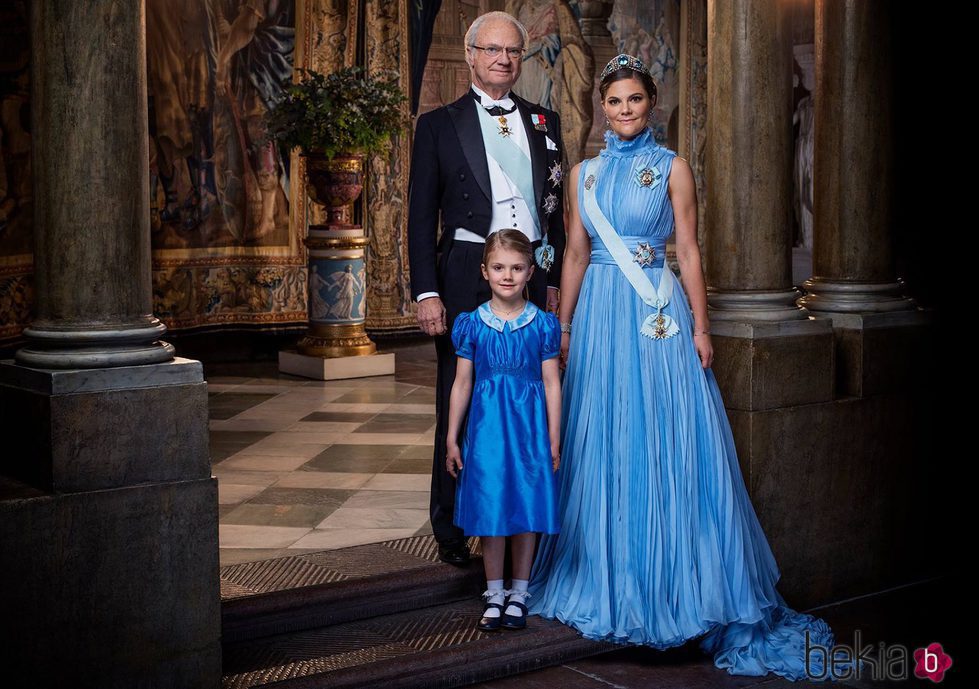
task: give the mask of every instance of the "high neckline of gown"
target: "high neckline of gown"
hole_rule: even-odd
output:
[[[601,152],[601,156],[614,157],[629,157],[639,155],[657,147],[655,140],[650,129],[646,128],[637,136],[627,140],[622,140],[611,130],[607,130],[604,135],[606,146]]]

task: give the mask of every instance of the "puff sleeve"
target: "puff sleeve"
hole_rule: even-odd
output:
[[[457,356],[471,360],[474,359],[475,344],[474,343],[473,320],[471,312],[464,312],[455,319],[452,332],[452,341],[455,348]]]
[[[542,319],[541,324],[541,360],[543,361],[554,357],[558,355],[560,351],[561,339],[560,325],[556,315],[549,313],[541,312]]]

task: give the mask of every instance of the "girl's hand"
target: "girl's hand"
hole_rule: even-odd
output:
[[[560,367],[562,371],[566,369],[570,343],[570,333],[562,333],[561,338],[560,352],[559,361]]]
[[[453,478],[457,478],[459,473],[463,468],[461,457],[461,453],[458,444],[452,443],[447,443],[446,468],[448,472]]]
[[[694,335],[694,341],[695,347],[701,362],[702,368],[706,369],[711,367],[713,360],[713,350],[709,333],[698,333]]]
[[[560,451],[559,444],[555,443],[551,443],[552,467],[553,472],[557,471],[560,465]]]

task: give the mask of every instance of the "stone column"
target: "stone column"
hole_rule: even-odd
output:
[[[597,45],[604,45],[610,42],[611,35],[607,27],[609,17],[613,8],[614,0],[580,0],[578,4],[581,18],[580,23],[583,37],[593,48]],[[600,67],[604,67],[604,62]],[[598,61],[595,66],[598,67]]]
[[[914,308],[914,302],[902,296],[902,283],[896,276],[893,229],[894,156],[891,67],[891,4],[886,0],[836,0],[816,2],[816,45],[814,223],[813,276],[804,285],[808,292],[799,302],[813,312],[842,313],[903,311]]]
[[[618,54],[616,43],[608,28],[609,19],[614,9],[614,1],[604,0],[583,0],[578,3],[582,36],[591,48],[593,56],[594,66],[592,103],[593,116],[591,129],[582,152],[585,157],[595,156],[605,146],[604,137],[605,125],[604,114],[601,108],[599,89],[601,73],[607,63]]]
[[[813,313],[831,319],[836,337],[837,388],[846,395],[864,397],[905,388],[911,362],[924,360],[921,351],[931,345],[930,313],[917,309],[915,302],[903,294],[903,283],[897,276],[894,233],[895,145],[893,131],[892,4],[884,0],[817,0],[815,7],[815,31],[816,51],[813,252],[813,276],[803,284],[808,293],[797,302]]]
[[[172,346],[158,341],[165,329],[151,313],[144,0],[32,0],[31,7],[32,116],[37,319],[26,332],[29,342],[12,361],[0,362],[0,530],[0,607],[8,622],[0,630],[9,686],[52,687],[77,686],[209,689],[220,685],[220,606],[218,572],[217,485],[211,474],[208,454],[207,393],[200,362],[174,358]]]
[[[822,315],[806,300],[812,319],[792,310],[790,271],[790,57],[784,16],[792,4],[773,0],[710,0],[708,20],[707,269],[716,357],[713,368],[724,397],[742,469],[756,512],[780,564],[782,594],[801,608],[865,592],[867,581],[914,581],[922,566],[900,544],[918,541],[930,504],[921,500],[923,468],[933,466],[931,410],[935,401],[922,384],[934,359],[924,328],[906,327],[913,312]],[[868,228],[867,217],[832,236],[820,249],[820,217],[829,201],[820,197],[829,184],[836,198],[830,206],[865,210],[875,188],[882,191],[880,173],[865,161],[887,144],[886,127],[872,120],[872,99],[889,108],[877,51],[887,48],[886,0],[817,0],[817,76],[830,50],[839,50],[834,67],[842,87],[833,95],[816,88],[816,249],[837,258],[816,263],[839,270],[828,277],[889,282],[892,274],[876,270],[877,228]],[[846,118],[819,117],[830,96],[837,99],[836,110],[853,110]],[[823,135],[842,143],[827,150]],[[891,262],[889,245],[881,261]],[[812,505],[832,505],[833,509],[812,509]],[[841,326],[861,318],[863,325]]]
[[[708,78],[705,254],[711,321],[781,321],[805,318],[807,314],[794,303],[800,295],[791,283],[792,115],[792,61],[790,16],[777,0],[712,0],[708,6]]]
[[[742,410],[750,420],[755,413],[829,401],[833,396],[833,340],[831,324],[825,319],[813,320],[794,302],[800,295],[791,282],[792,159],[792,61],[790,16],[785,4],[776,0],[707,0],[707,118],[705,151],[706,199],[704,238],[710,324],[716,356],[713,368],[729,411]],[[750,452],[741,458],[750,477],[756,458]]]
[[[173,347],[159,341],[166,328],[151,313],[148,151],[144,15],[141,2],[101,3],[49,0],[32,2],[32,108],[36,319],[24,333],[30,343],[15,355],[18,363],[39,368],[84,368],[154,363],[173,359]]]

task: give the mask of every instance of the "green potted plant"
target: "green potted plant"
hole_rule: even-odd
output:
[[[289,80],[284,84],[283,95],[270,109],[266,117],[267,135],[285,149],[300,148],[306,161],[307,192],[312,199],[328,208],[330,225],[336,227],[340,225],[344,207],[357,199],[362,191],[363,162],[365,155],[383,150],[392,135],[404,128],[406,120],[401,106],[407,99],[399,86],[397,72],[382,72],[370,77],[362,67],[349,67],[327,75],[301,68],[301,79],[297,82]]]

